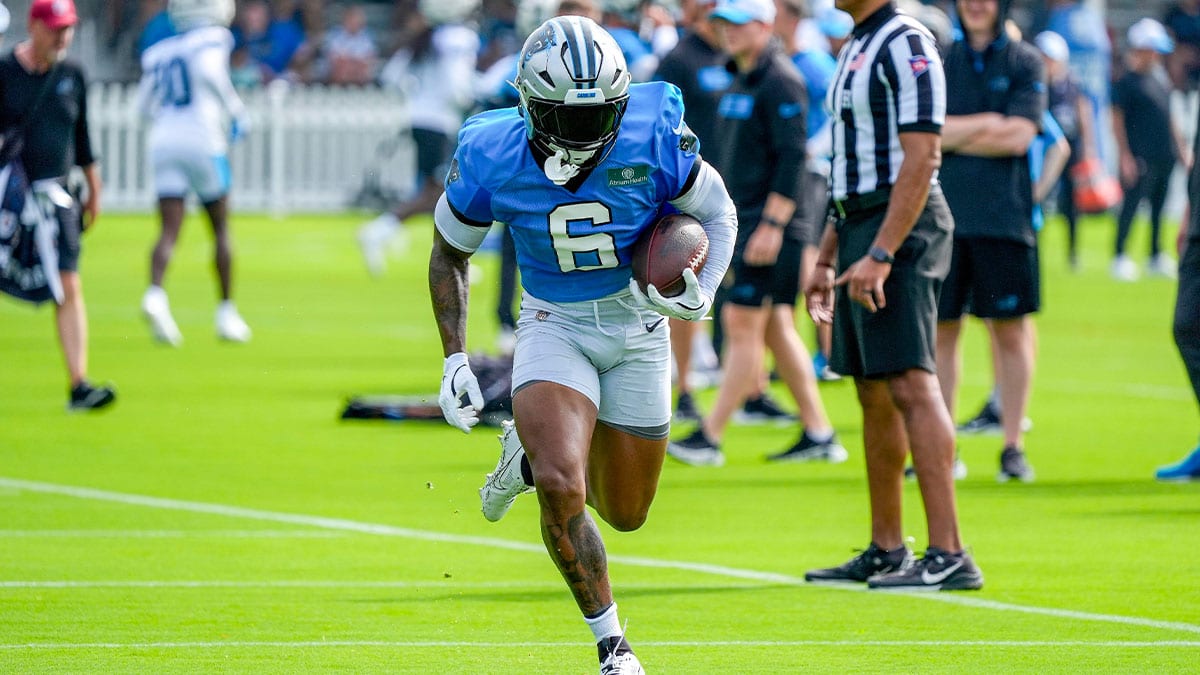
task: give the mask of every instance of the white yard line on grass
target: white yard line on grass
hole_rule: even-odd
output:
[[[473,545],[499,549],[544,554],[543,545],[492,538],[435,532],[334,518],[269,511],[219,504],[178,500],[10,478],[0,477],[0,487],[153,508],[224,516],[386,536],[447,543]],[[1030,614],[1077,620],[1139,626],[1151,628],[1200,634],[1200,625],[1189,623],[1013,604],[971,597],[955,593],[913,593],[908,596],[974,608]],[[609,562],[634,566],[682,570],[733,578],[780,584],[805,585],[803,578],[782,574],[707,564],[618,555],[609,555]]]
[[[347,536],[345,532],[295,529],[283,530],[111,530],[0,530],[0,539],[7,538],[103,538],[115,539],[136,538],[245,538],[249,539],[262,538],[266,539],[289,538],[339,538]]]
[[[207,580],[99,580],[85,581],[63,580],[12,580],[0,581],[0,589],[98,589],[117,588],[198,589],[233,588],[240,589],[277,588],[406,588],[453,591],[467,589],[561,589],[562,581],[464,582],[447,579],[439,581],[409,581],[391,580],[369,581],[343,580],[263,580],[259,581]],[[765,584],[758,582],[725,584],[697,584],[688,587],[694,589],[735,590],[764,588]],[[662,583],[622,583],[621,589],[661,589]]]
[[[577,648],[579,642],[537,642],[395,641],[214,641],[210,642],[78,643],[46,643],[0,644],[0,650],[69,650],[92,649],[208,649],[231,648],[338,648],[344,647],[417,648]],[[810,647],[825,646],[858,648],[863,647],[988,647],[1033,648],[1037,647],[1058,648],[1070,647],[1085,648],[1152,648],[1173,647],[1200,648],[1200,641],[1006,641],[970,640],[958,641],[936,640],[900,640],[894,641],[860,640],[738,641],[705,640],[701,641],[638,641],[638,647],[707,647]]]

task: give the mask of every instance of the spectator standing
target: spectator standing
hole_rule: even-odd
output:
[[[1187,91],[1195,88],[1200,79],[1200,0],[1180,0],[1170,6],[1164,17],[1163,22],[1175,41],[1175,50],[1166,57],[1166,66],[1174,88],[1181,91]]]
[[[725,177],[738,212],[739,231],[731,267],[733,278],[721,315],[725,341],[723,362],[724,375],[712,411],[691,435],[668,445],[668,455],[692,465],[722,465],[725,459],[719,447],[726,426],[736,410],[755,392],[763,369],[764,347],[770,347],[776,367],[799,407],[803,430],[798,442],[771,459],[842,462],[847,458],[827,417],[817,387],[811,359],[795,328],[794,304],[801,288],[801,256],[805,239],[804,190],[807,95],[800,75],[774,39],[773,28],[776,12],[774,0],[721,0],[711,14],[720,43],[730,59],[727,69],[735,76],[729,90],[720,99],[716,126],[717,146],[711,154],[720,173]]]
[[[378,59],[378,49],[372,36],[367,28],[367,18],[364,8],[357,3],[344,7],[341,25],[330,33],[325,42],[324,49],[324,57],[328,63],[328,83],[338,85],[364,85],[373,81]]]
[[[261,75],[264,82],[272,80],[285,74],[295,53],[304,42],[304,29],[295,19],[295,4],[293,0],[275,0],[273,5],[263,0],[253,0],[242,7],[233,31],[235,39],[235,48],[246,48],[250,59],[261,68]]]
[[[941,131],[946,108],[946,84],[933,37],[914,19],[898,12],[889,0],[837,0],[856,22],[850,41],[842,48],[827,105],[833,113],[834,148],[830,195],[837,220],[826,227],[816,269],[805,291],[813,320],[835,323],[831,368],[854,379],[862,411],[871,517],[871,543],[864,552],[840,566],[809,571],[805,579],[814,582],[867,582],[871,588],[962,590],[981,588],[984,577],[962,545],[957,521],[953,475],[954,439],[952,421],[938,393],[934,342],[937,296],[950,262],[953,219],[937,184]],[[903,538],[901,511],[904,461],[911,450],[927,520],[929,545],[922,559],[915,561]]]
[[[1032,316],[1040,307],[1040,285],[1029,147],[1040,128],[1046,108],[1044,69],[1039,52],[1028,43],[1011,40],[1004,30],[1008,0],[958,0],[957,9],[964,36],[952,46],[945,60],[947,89],[956,93],[948,99],[946,124],[943,133],[943,187],[955,221],[952,263],[940,295],[937,336],[937,367],[945,404],[954,417],[961,364],[958,350],[965,313],[983,319],[989,332],[1000,393],[1004,439],[998,479],[1033,480],[1022,446],[1024,418],[1031,387],[1035,358]]]
[[[90,142],[85,75],[79,65],[65,59],[74,38],[77,15],[73,0],[32,0],[28,16],[28,40],[17,44],[12,52],[0,61],[0,128],[7,130],[24,124],[21,158],[36,199],[53,212],[58,222],[57,252],[59,276],[63,293],[62,301],[56,306],[56,329],[70,379],[68,409],[82,411],[106,408],[117,396],[112,386],[95,387],[88,382],[88,322],[79,266],[83,231],[95,226],[100,214],[101,184],[100,170]],[[64,188],[72,166],[82,167],[88,189],[81,210]]]
[[[1184,363],[1197,403],[1200,403],[1200,168],[1194,160],[1189,173],[1188,187],[1189,209],[1177,239],[1177,252],[1180,257],[1178,270],[1179,278],[1173,325],[1174,339]],[[1155,473],[1157,480],[1200,480],[1200,444],[1194,450],[1177,463],[1159,468]],[[1193,157],[1200,156],[1200,110],[1198,114]]]
[[[149,162],[153,168],[161,230],[150,257],[150,284],[142,299],[142,310],[156,339],[175,347],[184,339],[172,315],[163,280],[184,221],[186,196],[195,192],[207,214],[214,236],[214,267],[218,276],[220,300],[214,317],[218,338],[234,342],[248,342],[252,333],[233,302],[233,252],[228,216],[228,194],[231,182],[228,155],[229,141],[238,139],[247,128],[246,109],[234,89],[229,68],[233,37],[227,27],[234,15],[233,0],[169,0],[168,9],[172,23],[181,32],[150,47],[142,56],[143,77],[139,87],[140,109],[152,120],[147,142]]]
[[[1135,281],[1138,277],[1138,267],[1126,253],[1127,240],[1140,203],[1146,199],[1150,209],[1150,256],[1146,266],[1148,275],[1171,277],[1175,275],[1175,261],[1160,248],[1161,218],[1172,171],[1180,157],[1187,166],[1190,161],[1180,133],[1171,117],[1170,90],[1162,70],[1162,55],[1172,53],[1173,44],[1162,25],[1152,19],[1142,19],[1130,27],[1127,34],[1129,50],[1126,55],[1128,70],[1114,85],[1112,115],[1114,136],[1119,154],[1119,166],[1124,198],[1118,217],[1112,276],[1121,281]]]
[[[734,78],[725,68],[728,57],[720,50],[709,16],[717,0],[691,0],[683,4],[683,22],[688,29],[677,45],[661,61],[653,79],[669,82],[680,88],[689,124],[704,150],[717,141],[716,124],[718,102]],[[696,337],[705,330],[699,322],[670,320],[672,354],[676,368],[678,393],[674,419],[700,422],[700,412],[694,398],[690,381]],[[718,298],[714,306],[719,315],[722,299]]]
[[[417,155],[417,192],[415,196],[360,227],[357,240],[369,272],[377,276],[385,270],[387,248],[395,238],[403,236],[403,220],[419,213],[430,213],[442,193],[449,162],[455,148],[455,137],[467,110],[475,103],[475,64],[480,45],[478,34],[463,24],[478,9],[478,0],[421,0],[419,13],[413,16],[415,38],[408,47],[395,53],[384,66],[379,78],[384,86],[403,92],[409,115],[409,121]]]

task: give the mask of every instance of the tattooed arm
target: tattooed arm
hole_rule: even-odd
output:
[[[435,229],[433,246],[430,258],[428,279],[433,310],[440,334],[444,356],[465,351],[468,298],[468,270],[470,254],[462,251],[449,244],[439,231]]]

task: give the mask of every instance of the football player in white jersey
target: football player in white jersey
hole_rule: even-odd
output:
[[[232,256],[227,209],[230,175],[227,153],[230,140],[237,140],[246,130],[246,111],[230,80],[229,59],[234,40],[227,27],[234,16],[234,0],[169,0],[168,15],[179,33],[148,48],[142,55],[143,76],[139,88],[139,102],[144,115],[152,120],[148,140],[149,159],[153,169],[161,222],[161,233],[152,252],[150,285],[143,297],[142,308],[156,339],[176,347],[182,342],[182,335],[172,316],[162,281],[182,225],[188,192],[194,192],[202,203],[212,226],[215,242],[215,265],[219,279],[221,299],[215,317],[218,338],[245,343],[252,333],[232,301]]]

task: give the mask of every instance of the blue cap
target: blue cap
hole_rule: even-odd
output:
[[[773,24],[776,14],[776,8],[774,0],[719,0],[716,8],[711,12],[710,19],[719,19],[740,25],[754,21],[758,21],[768,24]]]

